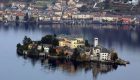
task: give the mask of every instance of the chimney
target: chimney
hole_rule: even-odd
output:
[[[94,47],[98,46],[98,38],[94,38]]]

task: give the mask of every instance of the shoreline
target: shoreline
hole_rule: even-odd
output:
[[[130,62],[128,61],[123,60],[119,58],[118,60],[114,61],[106,61],[92,60],[88,60],[74,59],[62,56],[58,56],[44,55],[36,55],[28,56],[27,54],[20,52],[22,51],[17,50],[17,54],[20,56],[28,57],[32,59],[36,58],[41,59],[39,58],[44,59],[57,59],[55,60],[59,59],[70,60],[83,63],[84,62],[93,62],[98,63],[107,64],[114,65],[112,64],[119,65],[123,65],[130,64]]]
[[[57,56],[49,56],[46,58],[57,59],[63,59],[68,60],[66,59],[75,61],[80,62],[92,62],[101,63],[110,64],[123,65],[130,64],[130,62],[128,61],[124,61],[126,60],[119,59],[116,61],[106,61],[92,60],[88,60],[74,59],[65,57]]]
[[[115,25],[121,26],[125,25],[130,26],[140,26],[140,24],[137,24],[125,23],[111,22],[100,22],[96,21],[88,22],[82,22],[78,21],[74,22],[68,21],[70,22],[58,21],[40,21],[36,22],[34,21],[30,22],[32,21],[27,22],[23,21],[22,22],[10,21],[0,21],[0,23],[7,24],[11,23],[22,24],[28,24],[41,25],[55,24],[61,24],[72,25],[76,25],[87,24],[91,24],[104,25],[113,25],[117,26]]]

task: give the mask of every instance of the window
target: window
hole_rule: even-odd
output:
[[[100,53],[100,50],[98,49],[95,51],[98,53]]]
[[[98,52],[97,54],[98,58],[100,56]]]

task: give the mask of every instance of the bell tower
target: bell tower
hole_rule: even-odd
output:
[[[98,46],[98,38],[94,38],[94,47]]]

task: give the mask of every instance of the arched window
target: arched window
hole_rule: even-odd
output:
[[[100,50],[98,49],[95,51],[98,53],[100,53]]]

